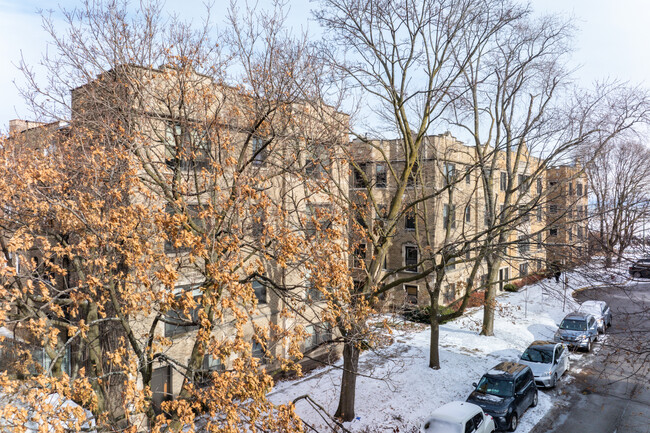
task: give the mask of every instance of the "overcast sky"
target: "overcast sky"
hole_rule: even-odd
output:
[[[576,67],[580,67],[578,76],[585,86],[596,80],[613,79],[639,84],[650,85],[650,51],[647,47],[650,37],[650,0],[533,0],[531,4],[537,13],[559,13],[574,17],[579,31],[575,42],[576,52],[573,58]],[[35,64],[45,51],[47,39],[41,27],[40,9],[58,9],[58,4],[68,8],[74,7],[80,1],[72,0],[0,0],[0,58],[2,62],[0,72],[0,130],[7,130],[9,119],[20,118],[28,119],[32,118],[17,90],[15,83],[21,84],[22,78],[15,66],[22,55],[31,64]],[[171,11],[175,11],[183,17],[200,21],[204,0],[167,0],[166,7]],[[316,29],[316,24],[310,21],[309,8],[315,5],[305,0],[290,0],[292,25]],[[214,12],[226,11],[228,0],[215,0]],[[223,17],[214,16],[219,22]]]

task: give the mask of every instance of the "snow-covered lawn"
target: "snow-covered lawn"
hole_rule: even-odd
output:
[[[441,370],[431,370],[428,366],[430,332],[425,325],[415,330],[393,330],[394,344],[377,351],[362,353],[356,391],[356,419],[344,426],[355,432],[372,432],[417,431],[417,426],[435,409],[452,400],[465,400],[472,390],[472,382],[477,382],[483,373],[501,361],[516,360],[524,349],[534,340],[552,339],[556,326],[566,314],[577,307],[570,294],[576,289],[599,282],[589,282],[582,272],[568,273],[566,299],[562,283],[558,284],[553,280],[545,280],[522,289],[516,293],[503,293],[499,298],[494,337],[478,336],[482,320],[482,308],[474,309],[464,316],[441,327],[440,338]],[[341,362],[334,366],[316,370],[300,379],[278,383],[268,397],[275,403],[287,403],[306,393],[330,414],[335,412],[338,401],[341,370]],[[528,432],[554,404],[549,393],[539,392],[539,405],[526,411],[517,430],[521,433]],[[304,399],[296,404],[297,413],[309,424],[319,427],[319,431],[327,431],[325,421],[315,408]],[[571,353],[572,365],[579,359],[587,355],[580,353]],[[400,328],[399,319],[395,317],[396,328]],[[562,387],[565,378],[557,385]]]

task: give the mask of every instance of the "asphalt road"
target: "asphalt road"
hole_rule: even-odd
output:
[[[605,337],[601,336],[592,353],[586,354],[571,365],[571,377],[561,380],[555,390],[543,391],[554,394],[556,404],[530,433],[650,433],[650,281],[643,280],[639,283],[620,288],[613,287],[585,290],[578,295],[579,302],[589,299],[603,300],[608,302],[613,313],[613,322]]]

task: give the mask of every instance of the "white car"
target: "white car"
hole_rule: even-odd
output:
[[[435,410],[429,418],[425,421],[420,430],[423,433],[492,433],[496,429],[494,421],[491,416],[484,413],[481,407],[471,403],[456,401],[447,404]]]
[[[611,326],[612,318],[612,314],[610,309],[606,302],[602,301],[589,300],[581,304],[578,310],[579,312],[583,312],[591,314],[595,317],[598,323],[598,333],[605,333],[607,327]]]

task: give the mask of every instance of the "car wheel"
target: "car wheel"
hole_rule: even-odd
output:
[[[518,423],[518,418],[516,413],[513,413],[511,417],[511,418],[508,430],[511,431],[515,431],[517,427]]]
[[[592,346],[592,342],[590,339],[586,348],[586,352],[591,352]]]
[[[634,272],[633,277],[638,279],[639,278],[641,277],[641,273],[637,271],[638,272]]]
[[[557,381],[557,374],[554,373],[551,380],[550,387],[551,388],[555,388]]]
[[[607,325],[603,325],[603,327],[601,333],[604,335],[606,333]]]
[[[538,394],[537,390],[534,394],[533,399],[531,403],[530,407],[536,407],[538,403]]]

